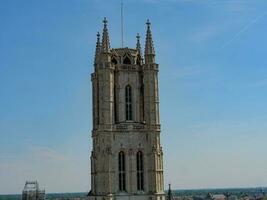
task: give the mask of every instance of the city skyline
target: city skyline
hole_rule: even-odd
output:
[[[267,2],[247,0],[200,1],[194,0],[146,0],[128,1],[124,0],[124,46],[135,47],[136,33],[140,33],[142,50],[144,50],[146,20],[150,18],[156,54],[156,61],[160,66],[159,81],[160,109],[162,132],[161,140],[164,151],[165,190],[170,181],[174,189],[238,187],[254,187],[267,186],[267,162],[266,151],[267,109],[265,105],[267,101],[267,62],[264,58],[267,48],[266,32],[267,16]],[[112,49],[120,46],[120,1],[74,0],[67,1],[61,0],[36,1],[30,0],[26,2],[15,1],[3,1],[0,11],[1,40],[0,51],[0,90],[1,94],[0,105],[0,194],[13,193],[20,193],[26,180],[37,179],[47,192],[75,192],[86,191],[90,188],[89,165],[89,151],[91,147],[92,110],[90,74],[93,70],[93,63],[97,30],[102,32],[102,19],[107,16]]]

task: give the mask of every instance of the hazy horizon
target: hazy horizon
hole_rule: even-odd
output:
[[[159,65],[159,81],[161,132],[161,139],[164,155],[164,181],[166,190],[168,183],[172,183],[172,188],[223,188],[258,187],[267,186],[267,73],[267,0],[124,0],[124,42],[126,46],[135,48],[136,34],[140,33],[143,50],[146,30],[146,19],[150,19],[156,55],[156,61]],[[25,1],[15,0],[2,0],[0,10],[0,95],[0,194],[9,193],[21,193],[26,180],[35,180],[50,193],[57,192],[90,191],[90,162],[92,118],[91,105],[91,87],[90,74],[93,70],[93,62],[97,30],[102,32],[102,19],[107,16],[111,47],[115,48],[120,47],[120,1],[116,0],[107,1],[93,0],[29,0]]]
[[[233,187],[219,188],[193,188],[189,189],[191,188],[181,189],[171,188],[171,189],[173,192],[178,191],[191,191],[189,190],[195,191],[210,190],[212,192],[214,190],[232,190],[239,189],[243,190],[250,189],[267,189],[267,186],[262,186],[264,187],[242,187],[238,188],[237,186],[237,188]],[[62,194],[66,193],[66,194],[68,193],[73,194],[77,193],[78,194],[82,194],[82,193],[86,194],[89,192],[80,191],[76,191],[74,192],[44,192],[47,194]],[[21,193],[7,193],[9,194],[2,193],[4,194],[0,194],[0,196],[3,195],[21,195]],[[165,188],[165,191],[168,191],[168,188]],[[45,188],[41,188],[39,189],[43,189]]]

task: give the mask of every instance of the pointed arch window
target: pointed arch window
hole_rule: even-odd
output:
[[[117,60],[114,56],[111,61],[115,66],[117,64]]]
[[[127,85],[125,88],[125,108],[126,120],[132,120],[132,89],[130,85]]]
[[[119,190],[122,191],[126,191],[126,184],[125,169],[125,155],[123,151],[119,152],[119,164],[118,162],[119,170]]]
[[[144,189],[144,176],[143,161],[143,153],[140,151],[138,151],[136,156],[137,172],[137,190],[143,191]]]
[[[131,64],[131,61],[129,57],[127,56],[126,56],[123,61],[123,64]]]

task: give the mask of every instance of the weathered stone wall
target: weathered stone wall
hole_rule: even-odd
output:
[[[92,200],[119,199],[146,200],[165,200],[163,177],[163,155],[160,143],[159,97],[158,92],[158,66],[154,61],[154,52],[152,38],[149,25],[148,23],[148,28],[146,50],[146,62],[144,65],[140,60],[142,58],[139,41],[139,35],[137,49],[124,48],[114,49],[109,49],[109,40],[107,30],[107,22],[105,18],[104,23],[103,37],[101,46],[98,38],[95,65],[95,70],[91,77],[92,82],[93,100],[93,129],[92,133],[93,147],[91,154],[91,191],[88,196]],[[125,158],[125,168],[126,186],[125,191],[119,191],[119,152],[124,152]],[[140,192],[137,187],[137,154],[140,150],[143,155],[143,165],[144,189]],[[132,89],[132,120],[126,120],[126,110],[125,89],[128,84]],[[105,49],[99,50],[104,45]]]

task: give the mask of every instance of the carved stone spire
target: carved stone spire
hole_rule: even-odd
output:
[[[109,36],[107,26],[107,22],[108,22],[106,18],[106,16],[103,21],[104,25],[103,31],[102,40],[101,52],[104,53],[108,53],[110,50]]]
[[[97,36],[97,40],[96,45],[95,56],[94,63],[97,63],[98,61],[101,50],[100,38],[100,34],[98,31]]]
[[[137,57],[137,61],[136,61],[138,65],[139,63],[139,65],[143,64],[142,51],[140,41],[140,36],[138,32],[136,38],[137,38],[136,49],[138,54]]]
[[[155,54],[154,47],[153,43],[151,30],[150,27],[150,23],[148,19],[147,21],[147,31],[146,35],[145,52],[145,63],[154,63],[155,61]]]
[[[140,36],[138,32],[136,37],[137,39],[136,48],[138,53],[142,58],[142,53],[140,41]]]

